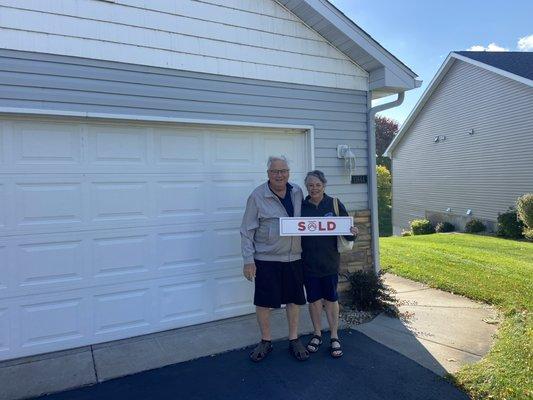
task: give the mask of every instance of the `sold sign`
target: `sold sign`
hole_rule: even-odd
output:
[[[351,235],[350,229],[353,225],[353,221],[352,217],[326,217],[304,218],[294,218],[282,217],[280,220],[280,236],[326,236]]]

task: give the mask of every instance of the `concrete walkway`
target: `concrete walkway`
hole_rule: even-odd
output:
[[[484,304],[475,302],[466,298],[431,288],[426,285],[386,273],[385,282],[397,292],[396,296],[400,302],[399,311],[408,317],[405,321],[381,315],[368,323],[353,327],[376,341],[413,360],[441,376],[457,371],[462,365],[478,361],[490,350],[497,327],[494,323],[498,317],[494,309]]]

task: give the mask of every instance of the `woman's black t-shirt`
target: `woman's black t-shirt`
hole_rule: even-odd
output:
[[[316,277],[321,277],[338,273],[340,264],[340,255],[337,249],[337,236],[302,236],[301,241],[303,251],[302,256],[304,264],[304,270],[306,275]],[[306,197],[302,204],[301,217],[328,217],[335,216],[333,198],[325,194],[324,197],[317,207],[309,201],[310,196]],[[339,212],[340,216],[348,216],[345,206],[338,200]],[[349,240],[354,240],[354,236],[344,236]]]

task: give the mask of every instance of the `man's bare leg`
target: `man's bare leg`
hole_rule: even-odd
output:
[[[270,316],[271,312],[270,308],[256,306],[256,315],[257,319],[260,329],[263,340],[272,341],[270,322]]]
[[[289,340],[297,339],[298,337],[299,312],[299,306],[293,303],[291,303],[286,305],[286,311],[289,329]]]

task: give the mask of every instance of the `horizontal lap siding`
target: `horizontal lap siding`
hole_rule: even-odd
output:
[[[79,0],[62,1],[20,0],[0,0],[0,48],[74,56],[241,77],[362,90],[368,89],[368,74],[294,15],[273,0],[206,1],[188,0],[171,1],[165,0],[117,0],[112,2]]]
[[[444,212],[449,206],[454,214],[465,216],[467,209],[471,209],[475,217],[495,221],[498,214],[514,204],[517,197],[524,193],[533,191],[533,88],[481,68],[461,61],[456,61],[393,153],[393,225],[399,229],[407,227],[409,219],[424,217],[426,211]],[[439,135],[446,135],[446,141],[434,144],[433,138]],[[474,135],[468,135],[469,129],[474,129]]]
[[[229,77],[84,59],[2,50],[0,54],[0,99],[2,106],[131,115],[282,124],[313,125],[315,129],[315,165],[327,174],[330,183],[329,192],[334,195],[338,194],[351,210],[368,209],[367,185],[350,185],[343,171],[343,162],[337,158],[336,148],[338,144],[349,144],[357,157],[357,174],[367,174],[366,92],[352,90],[318,87]]]

